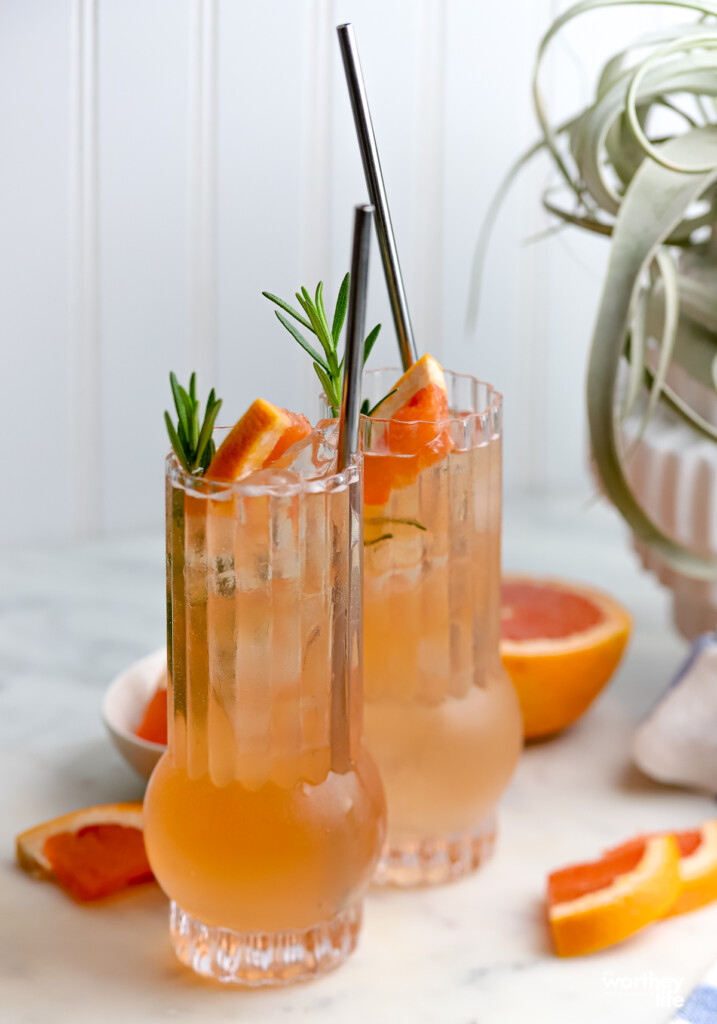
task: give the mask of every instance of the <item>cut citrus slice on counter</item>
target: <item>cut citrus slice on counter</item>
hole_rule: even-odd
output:
[[[167,687],[159,686],[150,699],[146,707],[140,724],[134,734],[141,739],[166,746],[167,742]]]
[[[627,938],[665,914],[678,898],[681,888],[679,868],[679,847],[673,835],[647,837],[642,843],[631,843],[606,855],[599,861],[572,866],[554,872],[549,876],[547,896],[549,922],[556,951],[561,956],[583,955],[609,947]]]
[[[215,454],[205,474],[205,478],[222,481],[235,481],[254,471],[269,465],[277,459],[293,444],[311,432],[311,425],[306,417],[275,406],[262,399],[256,399],[224,439]]]
[[[16,839],[16,856],[21,867],[32,874],[55,879],[79,901],[94,901],[115,893],[131,885],[151,880],[153,875],[145,853],[142,828],[142,803],[137,801],[99,806],[79,810],[39,825],[22,833]]]
[[[678,866],[681,883],[681,892],[664,916],[672,916],[692,911],[717,899],[717,820],[709,820],[696,829],[672,833],[678,845],[680,857]],[[608,852],[608,856],[617,855],[635,849],[642,850],[650,837],[640,836]]]
[[[416,480],[421,471],[445,457],[452,447],[450,424],[446,422],[450,416],[445,378],[442,368],[432,356],[426,354],[408,369],[396,384],[395,390],[375,409],[370,443],[364,455],[364,500],[366,505],[383,506],[388,500],[392,490],[408,486]]]
[[[516,688],[523,713],[525,738],[535,738],[550,735],[573,723],[589,706],[612,676],[623,654],[631,628],[631,617],[619,603],[593,587],[528,576],[506,576],[502,584],[501,637],[502,661]]]

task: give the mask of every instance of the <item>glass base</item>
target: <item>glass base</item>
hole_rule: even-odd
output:
[[[492,855],[497,831],[496,815],[490,815],[477,826],[469,831],[444,837],[436,837],[424,840],[386,846],[373,879],[373,884],[401,887],[417,887],[443,884],[457,880],[473,872]]]
[[[303,930],[274,933],[241,933],[219,927],[208,927],[184,911],[172,901],[170,907],[170,932],[172,944],[180,961],[201,975],[222,982],[253,987],[282,985],[308,980],[339,966],[355,948],[362,921],[362,903],[358,902],[328,921]]]

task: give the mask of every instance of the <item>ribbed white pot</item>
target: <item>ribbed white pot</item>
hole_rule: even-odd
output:
[[[717,555],[717,445],[699,436],[670,411],[661,406],[650,423],[649,429],[626,463],[627,475],[638,499],[646,512],[664,531],[698,553]],[[635,538],[634,545],[645,568],[655,573],[661,582],[672,590],[674,595],[673,614],[676,627],[688,640],[717,627],[717,584],[691,579],[667,567],[662,560]],[[689,379],[677,366],[670,370],[670,383],[705,419],[717,424],[717,395]],[[624,449],[627,453],[639,427],[640,416],[636,413],[622,425]]]

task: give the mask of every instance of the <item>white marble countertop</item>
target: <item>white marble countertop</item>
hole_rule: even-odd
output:
[[[633,723],[657,695],[684,656],[685,646],[670,627],[670,595],[639,570],[614,512],[576,498],[541,501],[526,496],[506,503],[505,567],[591,580],[619,596],[635,615],[635,637],[615,683],[579,725],[560,739],[528,748],[503,806],[496,858],[471,879],[436,891],[371,893],[367,901],[365,927],[358,951],[337,973],[295,989],[249,993],[221,988],[195,978],[175,961],[167,939],[166,901],[157,889],[147,886],[100,908],[78,907],[57,888],[26,877],[13,863],[13,837],[21,829],[79,806],[140,796],[142,787],[105,738],[99,718],[100,694],[118,669],[161,644],[164,636],[163,543],[160,537],[0,551],[0,1021],[4,1024],[140,1024],[165,1021],[316,1022],[320,1024],[521,1024],[605,1024],[660,1024],[671,1017],[657,987],[673,983],[683,997],[717,955],[717,906],[658,925],[609,952],[564,962],[552,956],[542,916],[543,879],[550,869],[594,854],[644,828],[687,827],[716,813],[713,800],[652,784],[631,767],[628,748]]]

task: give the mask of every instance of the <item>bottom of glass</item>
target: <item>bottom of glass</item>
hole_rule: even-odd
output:
[[[472,829],[463,833],[395,844],[390,843],[385,847],[373,880],[374,885],[387,885],[399,887],[416,887],[438,885],[458,880],[474,871],[492,855],[497,831],[496,815],[490,815]]]
[[[355,948],[362,921],[362,903],[358,902],[326,922],[301,930],[272,933],[240,933],[226,928],[206,926],[172,902],[170,908],[170,935],[175,952],[180,960],[199,974],[221,982],[251,987],[284,985],[311,979],[329,971],[341,964]]]

